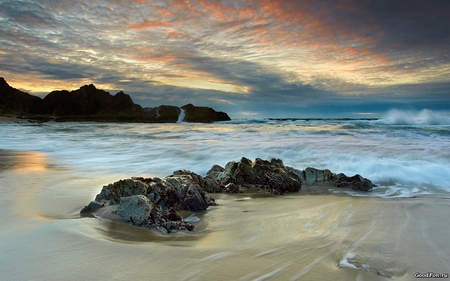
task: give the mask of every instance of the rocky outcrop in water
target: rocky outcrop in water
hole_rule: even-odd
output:
[[[283,163],[280,159],[272,159],[268,161],[258,158],[253,162],[247,158],[243,158],[238,162],[233,161],[226,164],[225,169],[217,165],[213,166],[206,175],[210,176],[216,180],[222,185],[227,186],[231,184],[232,190],[237,190],[245,191],[246,189],[255,190],[264,190],[276,194],[282,194],[288,192],[297,192],[301,189],[302,182],[301,178],[295,173],[286,169]],[[232,188],[235,186],[239,188]]]
[[[163,179],[157,178],[145,178],[139,177],[123,180],[104,186],[93,202],[86,206],[79,213],[83,215],[95,212],[104,207],[118,205],[114,213],[124,221],[132,225],[153,228],[165,233],[169,233],[176,230],[193,230],[194,226],[190,223],[183,220],[177,212],[183,210],[194,212],[202,212],[207,210],[208,206],[216,205],[214,199],[205,195],[205,192],[214,193],[269,192],[275,194],[293,193],[299,191],[304,183],[311,185],[329,185],[348,188],[360,191],[369,191],[374,186],[371,181],[358,175],[350,177],[343,174],[335,174],[328,170],[321,170],[310,168],[299,170],[284,165],[281,159],[262,160],[258,158],[253,161],[243,157],[239,162],[231,161],[223,167],[215,165],[208,171],[206,176],[202,176],[187,170],[178,170]]]
[[[322,170],[309,167],[304,170],[298,170],[291,167],[287,167],[288,170],[292,172],[297,174],[302,180],[305,184],[310,185],[329,185],[341,188],[347,188],[358,191],[370,191],[375,185],[369,180],[359,175],[358,174],[350,177],[342,173],[334,173],[327,169]]]
[[[191,104],[188,104],[181,107],[181,109],[185,111],[184,112],[185,116],[182,121],[187,122],[213,122],[218,120],[221,121],[227,121],[231,120],[229,116],[226,113],[222,112],[218,112],[208,107],[203,107],[195,106]]]
[[[179,107],[167,105],[161,105],[161,106],[153,108],[144,108],[143,111],[143,116],[144,120],[154,120],[155,122],[166,123],[172,123],[177,122],[179,117],[181,113],[181,109]]]
[[[99,120],[115,121],[136,120],[140,119],[142,114],[142,107],[134,103],[129,95],[124,94],[122,91],[113,96],[107,92],[96,88],[93,84],[86,85],[75,91],[54,91],[49,94],[43,99],[41,108],[35,109],[34,113],[55,116],[56,121]]]
[[[361,191],[370,191],[374,186],[371,181],[359,175],[355,175],[350,177],[342,173],[336,174],[327,169],[323,170],[308,167],[304,170],[300,170],[284,165],[281,159],[272,159],[268,161],[257,158],[254,162],[246,158],[242,158],[239,162],[232,161],[226,164],[225,168],[215,164],[206,174],[214,179],[222,186],[232,184],[237,187],[241,192],[248,190],[262,190],[271,192],[275,194],[282,194],[286,192],[298,192],[303,184],[310,185],[327,185]],[[216,192],[216,190],[205,189],[209,192]],[[227,190],[223,188],[219,191]]]
[[[198,182],[188,171],[180,171],[163,179],[155,178],[144,178],[140,177],[136,178],[121,180],[103,187],[100,193],[96,196],[95,200],[81,210],[79,214],[86,214],[94,212],[105,206],[118,205],[118,209],[114,213],[118,215],[125,221],[136,226],[143,226],[157,229],[165,233],[169,233],[175,230],[193,230],[193,224],[183,221],[177,211],[184,210],[194,212],[201,212],[206,210],[209,205],[215,205],[214,200],[206,196]]]
[[[181,108],[174,106],[163,105],[153,108],[143,108],[139,105],[134,103],[130,96],[121,91],[114,95],[110,95],[110,93],[97,88],[92,84],[83,86],[79,89],[72,91],[68,91],[64,90],[51,92],[43,99],[20,91],[10,86],[4,79],[0,77],[0,114],[11,114],[23,116],[30,119],[35,119],[45,121],[96,121],[119,122],[139,122],[162,123],[182,121],[187,122],[204,122],[227,121],[232,119],[224,112],[217,112],[213,109],[208,107],[198,107],[191,104],[186,105]],[[185,111],[190,113],[180,120],[181,115]]]

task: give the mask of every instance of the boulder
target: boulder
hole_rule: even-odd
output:
[[[353,190],[362,191],[370,191],[375,185],[369,180],[365,178],[364,178],[358,174],[354,176],[350,177],[348,177],[345,175],[341,173],[341,174],[336,175],[335,185],[338,187],[342,187],[349,188]]]
[[[227,186],[229,191],[237,189],[232,186],[228,186],[230,183],[236,185],[241,189],[244,187],[249,188],[257,186],[261,189],[269,191],[275,194],[282,194],[288,192],[296,192],[300,190],[302,184],[302,180],[297,174],[287,170],[283,163],[280,159],[272,159],[268,161],[257,158],[254,162],[244,157],[238,162],[231,161],[227,163],[224,169],[216,164],[208,171],[207,175],[212,177],[217,180],[221,184]]]
[[[107,205],[118,205],[118,209],[115,213],[120,216],[123,220],[133,225],[140,226],[151,227],[166,233],[176,230],[193,230],[194,226],[189,223],[183,221],[177,211],[184,210],[194,212],[203,212],[210,206],[216,205],[214,199],[207,197],[199,184],[204,182],[201,176],[186,170],[178,170],[171,175],[163,179],[157,178],[145,178],[139,177],[117,181],[111,184],[104,186],[93,202],[83,208],[80,212],[81,215],[92,213]]]
[[[122,197],[125,197],[135,195],[147,195],[148,191],[149,185],[137,179],[126,179],[124,180],[120,180],[116,182],[103,187],[100,193],[96,196],[95,201],[98,202],[103,202],[108,201],[110,205],[114,205],[120,203]]]
[[[342,188],[349,188],[353,190],[362,191],[370,191],[375,185],[369,180],[357,174],[351,177],[349,177],[342,173],[336,174],[327,169],[322,170],[314,168],[309,167],[304,170],[298,170],[294,168],[290,167],[286,167],[288,171],[295,173],[300,177],[305,184],[310,185],[330,185]]]
[[[80,214],[85,214],[92,213],[96,211],[105,205],[104,203],[100,203],[95,201],[92,201],[80,211]]]
[[[135,195],[127,197],[122,197],[120,206],[114,213],[121,217],[124,221],[132,225],[153,228],[165,233],[181,230],[186,230],[190,231],[194,229],[194,226],[190,223],[182,220],[181,216],[179,215],[171,208],[164,210],[161,206],[157,205],[147,197],[143,195]]]
[[[182,121],[189,122],[199,122],[208,123],[218,121],[228,121],[232,119],[226,113],[222,112],[218,112],[211,108],[207,107],[203,107],[195,106],[191,104],[187,104],[181,107],[182,110],[183,108],[185,115],[184,120]]]

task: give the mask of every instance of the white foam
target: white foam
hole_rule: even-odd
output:
[[[185,218],[184,221],[189,222],[196,222],[200,221],[200,218],[196,216],[193,214],[191,214],[191,215]]]
[[[340,262],[339,262],[338,266],[341,267],[345,267],[357,269],[357,267],[348,260],[355,259],[356,255],[355,253],[347,253],[347,255],[346,253]]]
[[[450,191],[450,127],[441,125],[413,126],[408,127],[367,122],[361,125],[359,121],[334,121],[332,125],[329,120],[291,123],[274,121],[262,123],[246,123],[242,120],[237,124],[226,123],[204,124],[185,123],[177,124],[125,124],[91,123],[46,123],[42,126],[30,125],[0,125],[0,141],[3,149],[27,150],[45,152],[51,164],[94,176],[104,173],[115,175],[144,176],[155,176],[164,177],[179,169],[187,169],[204,176],[214,164],[223,166],[230,161],[238,161],[243,157],[251,159],[260,158],[264,159],[279,158],[283,160],[284,164],[299,169],[313,167],[350,175],[359,174],[372,180],[379,188],[362,196],[370,196],[374,194],[378,196],[407,197],[438,192],[446,193]]]
[[[384,117],[378,121],[384,124],[407,125],[450,125],[450,117],[443,114],[444,113],[436,112],[431,110],[425,109],[418,111],[411,111],[404,110],[392,109],[386,113]]]
[[[180,123],[184,121],[186,116],[185,114],[185,110],[183,109],[181,109],[180,112],[177,122],[178,123]]]

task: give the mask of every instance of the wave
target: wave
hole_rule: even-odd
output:
[[[424,109],[419,111],[412,111],[393,109],[386,113],[384,117],[376,121],[376,123],[391,125],[450,125],[450,117],[440,112],[433,111],[428,109]]]
[[[93,177],[104,175],[115,179],[117,175],[164,177],[178,169],[187,169],[204,176],[214,164],[223,166],[230,161],[238,161],[241,157],[266,159],[281,158],[286,165],[301,169],[312,167],[350,175],[359,174],[370,179],[380,187],[366,196],[408,197],[425,194],[450,195],[450,126],[393,126],[385,123],[396,124],[420,124],[424,124],[424,116],[428,116],[428,123],[450,124],[448,118],[442,114],[427,110],[412,112],[392,110],[381,120],[343,119],[312,119],[307,121],[302,119],[275,120],[263,119],[245,119],[209,124],[183,123],[179,124],[122,124],[90,123],[47,123],[43,126],[4,125],[0,123],[0,147],[4,150],[21,150],[45,153],[51,166],[72,169],[85,175],[94,173]],[[34,163],[31,157],[21,162]]]

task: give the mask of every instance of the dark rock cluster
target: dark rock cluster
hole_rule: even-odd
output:
[[[0,114],[12,114],[19,115],[31,119],[46,121],[96,121],[119,122],[152,122],[156,123],[177,122],[182,111],[186,113],[182,121],[189,122],[204,122],[227,121],[232,119],[224,112],[218,112],[211,108],[207,107],[198,107],[191,104],[186,105],[180,108],[175,106],[162,105],[154,108],[143,108],[139,105],[134,103],[130,96],[121,91],[114,95],[97,88],[92,84],[83,86],[79,89],[72,91],[68,91],[64,90],[51,92],[43,99],[18,90],[10,86],[4,79],[0,77]]]
[[[103,187],[100,193],[96,196],[95,200],[81,210],[79,214],[86,214],[94,212],[105,206],[116,205],[120,206],[114,213],[118,215],[125,221],[133,225],[154,228],[165,233],[169,233],[175,230],[193,230],[193,225],[188,222],[183,221],[177,211],[184,210],[195,212],[201,212],[206,210],[209,205],[215,205],[214,199],[205,196],[204,192],[192,176],[184,175],[172,175],[163,179],[155,178],[144,178],[140,177],[136,178],[121,180]]]
[[[243,157],[239,162],[231,161],[223,167],[215,165],[208,171],[206,176],[202,176],[187,170],[178,170],[163,179],[157,178],[147,178],[137,177],[123,180],[104,186],[93,202],[86,206],[80,211],[81,215],[92,213],[105,206],[118,205],[118,209],[113,212],[131,225],[153,228],[165,233],[169,233],[176,230],[193,230],[194,226],[190,223],[183,220],[177,212],[183,210],[194,212],[201,212],[206,211],[208,207],[216,205],[214,199],[205,195],[205,192],[212,193],[268,192],[275,194],[280,194],[298,192],[301,188],[303,183],[310,185],[329,185],[348,188],[360,191],[369,191],[374,186],[371,181],[358,175],[350,177],[343,174],[335,174],[328,170],[321,170],[310,168],[299,170],[284,165],[281,159],[263,160],[259,158],[253,161]]]
[[[142,107],[134,103],[129,95],[125,95],[122,91],[113,96],[107,92],[96,88],[93,84],[83,86],[77,90],[69,92],[65,90],[61,91],[54,91],[47,95],[42,101],[41,106],[32,110],[31,113],[40,114],[44,114],[56,116],[57,121],[63,121],[76,120],[80,118],[89,118],[93,120],[135,120],[141,117]]]
[[[213,122],[217,120],[221,120],[225,121],[230,119],[226,113],[222,112],[218,112],[208,107],[201,107],[195,106],[191,104],[189,104],[182,106],[181,109],[184,110],[185,116],[183,120],[183,121],[188,122]]]
[[[287,167],[288,170],[297,174],[302,180],[305,184],[310,185],[329,185],[338,187],[347,188],[358,191],[370,191],[374,187],[373,183],[369,180],[359,175],[359,174],[349,177],[342,173],[334,173],[327,169],[322,170],[309,167],[303,170],[298,170],[291,167]]]
[[[248,188],[250,189],[255,188],[268,191],[275,194],[282,194],[288,192],[297,192],[301,189],[302,182],[301,178],[295,173],[287,170],[283,163],[280,159],[272,159],[268,161],[258,158],[253,162],[247,158],[243,158],[238,162],[233,161],[226,164],[225,168],[217,165],[213,166],[208,172],[207,175],[213,177],[216,181],[225,186],[229,186],[230,185],[240,187],[240,190]],[[239,190],[239,188],[233,188],[229,191]]]

